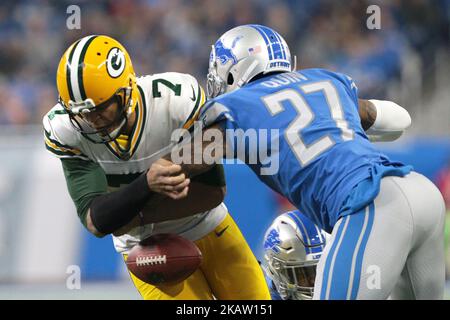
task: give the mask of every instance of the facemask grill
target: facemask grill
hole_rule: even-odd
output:
[[[317,261],[313,264],[291,264],[272,256],[269,261],[271,272],[274,281],[280,294],[283,298],[292,299],[305,300],[312,299],[314,292],[314,286],[316,274]]]
[[[92,100],[93,99],[87,99],[81,102],[77,102],[69,101],[69,105],[68,109],[60,99],[60,103],[64,106],[68,112],[71,123],[74,129],[81,133],[83,136],[92,142],[97,143],[106,143],[115,140],[121,133],[127,122],[127,110],[133,103],[131,98],[132,90],[129,86],[125,88],[121,88],[109,99],[96,106]],[[100,112],[109,107],[113,102],[117,102],[118,107],[115,118],[109,123],[101,127],[93,127],[90,122],[86,118],[87,115],[93,112]]]

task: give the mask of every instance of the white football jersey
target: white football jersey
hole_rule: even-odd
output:
[[[47,149],[54,155],[61,158],[77,158],[93,161],[99,164],[104,171],[108,181],[108,190],[112,191],[119,187],[132,181],[140,174],[146,171],[154,160],[151,155],[170,145],[173,131],[180,128],[189,128],[197,118],[201,107],[206,100],[204,91],[195,78],[187,74],[170,72],[139,77],[137,81],[139,92],[139,99],[135,110],[137,119],[134,129],[129,137],[131,155],[127,161],[120,157],[120,150],[115,142],[103,144],[94,143],[87,139],[73,127],[65,110],[60,104],[55,105],[44,118],[45,140]],[[227,209],[223,203],[214,209],[186,218],[147,225],[135,228],[125,235],[118,237],[113,237],[115,247],[118,252],[125,253],[140,240],[157,233],[177,233],[191,240],[196,240],[209,233],[222,222],[227,213]]]

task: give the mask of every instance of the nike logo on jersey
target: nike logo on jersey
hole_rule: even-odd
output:
[[[229,225],[225,227],[225,228],[218,232],[215,232],[216,236],[219,237],[228,229]]]
[[[193,95],[190,99],[195,102],[196,100],[195,91],[193,86],[191,85]]]

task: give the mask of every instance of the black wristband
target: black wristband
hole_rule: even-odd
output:
[[[98,231],[104,234],[108,234],[113,232],[129,223],[142,209],[149,199],[152,193],[148,186],[146,174],[143,174],[129,184],[121,188],[117,191],[95,197],[91,203],[90,208],[91,219],[93,224]]]

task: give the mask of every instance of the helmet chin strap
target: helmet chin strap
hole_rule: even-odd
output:
[[[127,106],[125,106],[126,110],[123,114],[124,114],[124,118],[118,126],[118,127],[111,132],[111,133],[107,135],[112,138],[112,141],[116,140],[120,135],[125,127],[126,127],[129,117],[133,112],[132,108],[130,107],[133,105],[133,101],[131,97],[130,96]]]
[[[294,55],[294,64],[292,70],[291,68],[291,72],[294,71],[296,71],[297,67],[297,57],[298,56]]]
[[[254,60],[241,78],[237,83],[237,87],[241,87],[247,83],[249,79],[250,75],[258,65],[260,63],[256,60]]]
[[[127,117],[125,117],[122,121],[122,123],[108,135],[113,138],[114,141],[119,135],[121,131],[125,126],[127,121]]]
[[[132,98],[130,96],[129,100],[130,98],[130,102],[129,102],[127,107],[127,111],[126,111],[128,115],[131,115],[134,111],[132,107],[134,102]]]
[[[215,48],[214,44],[212,45],[211,46],[211,51],[212,57],[210,59],[210,65],[211,63],[211,62],[215,62],[216,60],[216,55]]]

